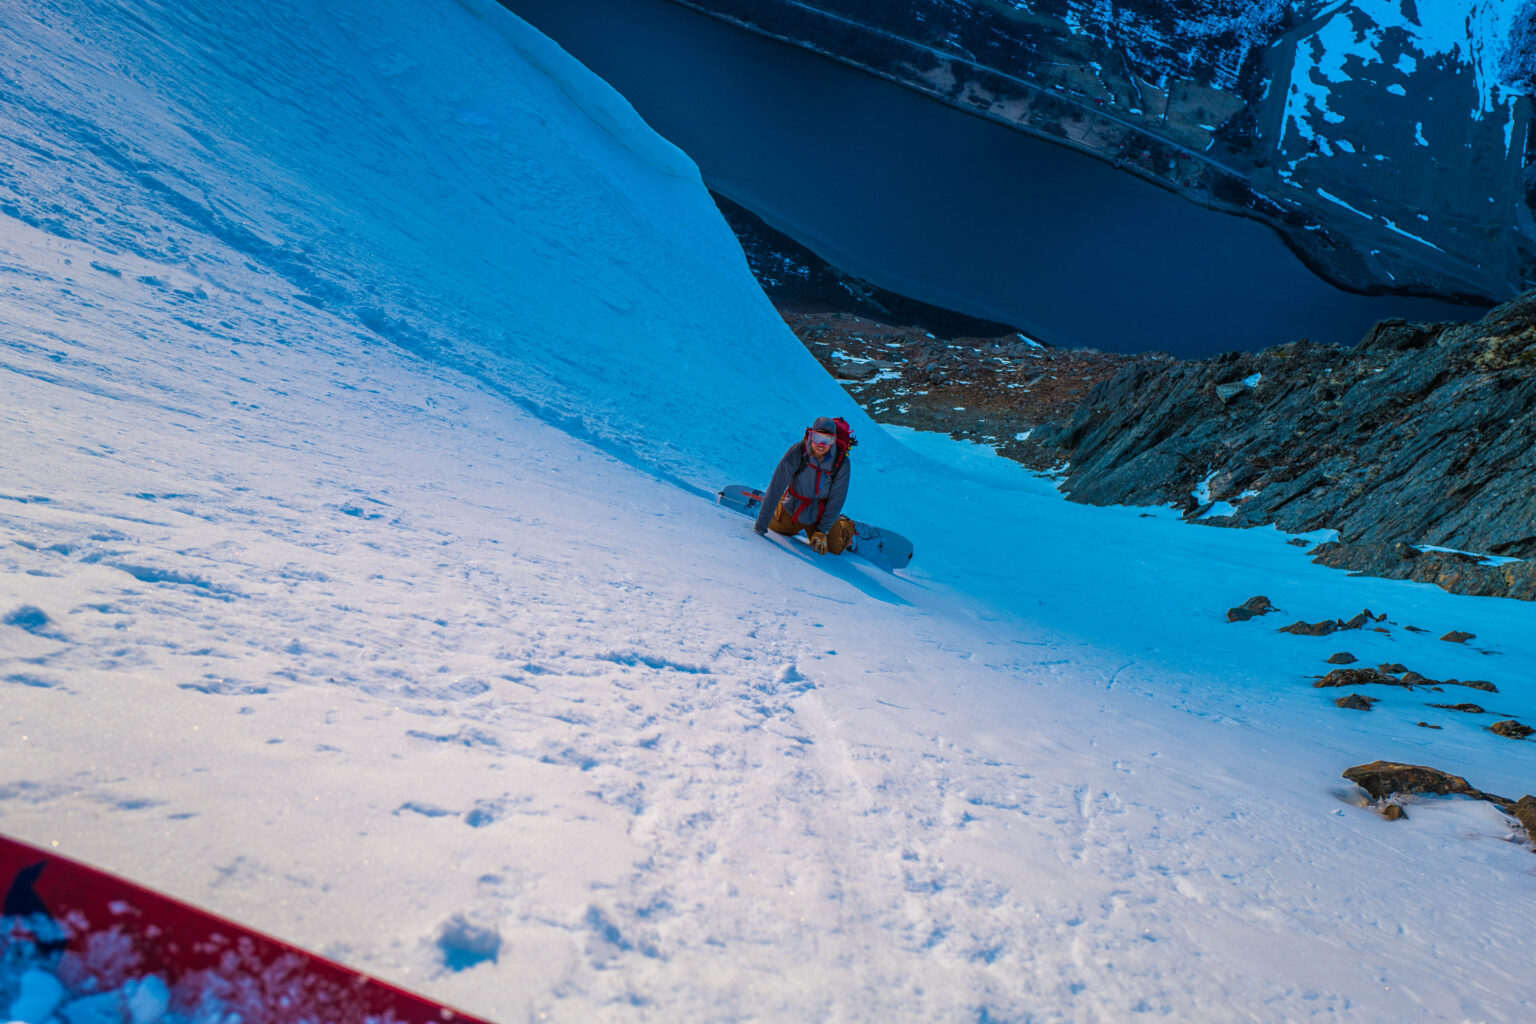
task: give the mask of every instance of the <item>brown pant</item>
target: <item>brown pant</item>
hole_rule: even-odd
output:
[[[778,534],[790,536],[803,532],[808,536],[815,531],[815,524],[801,524],[795,520],[785,506],[785,502],[789,500],[787,496],[778,505],[768,527]],[[827,533],[828,547],[828,554],[840,554],[847,548],[854,534],[854,522],[846,516],[840,516]]]

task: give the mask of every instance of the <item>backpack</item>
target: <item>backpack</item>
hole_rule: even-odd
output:
[[[857,439],[852,433],[850,425],[842,417],[838,417],[833,419],[836,426],[836,446],[840,454],[839,462],[847,457],[848,451],[858,443]]]

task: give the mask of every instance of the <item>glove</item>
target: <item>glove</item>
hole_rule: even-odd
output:
[[[814,531],[810,537],[810,544],[813,550],[819,554],[826,554],[828,550],[828,538],[826,533],[819,531]]]

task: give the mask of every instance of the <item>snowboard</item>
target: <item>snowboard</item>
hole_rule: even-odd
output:
[[[483,1021],[251,930],[240,924],[54,853],[0,835],[0,890],[5,894],[0,926],[0,991],[13,997],[8,1011],[24,1020],[157,1021],[162,1019],[236,1021],[247,1024],[488,1024]]]
[[[895,532],[854,520],[855,534],[847,551],[888,570],[906,568],[913,556],[913,546],[910,540]],[[744,485],[732,484],[718,492],[718,504],[755,518],[762,504],[763,495],[760,490]]]

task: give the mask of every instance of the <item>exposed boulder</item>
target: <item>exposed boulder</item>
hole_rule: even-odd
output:
[[[1377,801],[1399,794],[1465,795],[1477,799],[1490,800],[1513,805],[1510,801],[1483,792],[1471,786],[1465,778],[1428,767],[1378,760],[1368,764],[1352,767],[1343,772],[1343,777],[1357,784]]]
[[[1400,674],[1401,681],[1404,685],[1439,690],[1447,686],[1457,686],[1475,689],[1486,692],[1498,693],[1498,689],[1493,683],[1481,680],[1470,680],[1464,681],[1453,678],[1438,680],[1427,677],[1415,671],[1404,669],[1400,666],[1389,666],[1396,669],[1396,674]]]
[[[1331,634],[1340,628],[1340,623],[1335,620],[1324,620],[1314,623],[1308,623],[1304,621],[1299,621],[1284,627],[1280,627],[1279,631],[1296,635],[1319,637]]]
[[[880,367],[872,362],[859,362],[837,359],[835,362],[834,377],[841,380],[863,381],[876,376],[880,371]]]
[[[1456,643],[1464,643],[1475,638],[1475,634],[1453,630],[1440,637],[1441,641]]]
[[[1529,837],[1536,840],[1536,796],[1526,795],[1520,798],[1509,812],[1514,817],[1524,826]]]
[[[1536,730],[1513,719],[1496,722],[1489,726],[1489,731],[1498,735],[1514,739],[1524,739],[1532,734]]]
[[[1526,795],[1515,801],[1474,788],[1463,778],[1433,768],[1379,760],[1371,763],[1348,768],[1342,773],[1344,778],[1357,784],[1378,804],[1396,795],[1458,795],[1489,802],[1514,819],[1526,830],[1528,840],[1536,841],[1536,797]],[[1381,808],[1384,814],[1388,814],[1389,803]]]
[[[1358,660],[1354,655],[1348,652],[1337,652],[1326,659],[1328,664],[1341,665],[1355,664]]]
[[[1371,710],[1373,704],[1379,701],[1379,698],[1373,698],[1351,693],[1335,700],[1335,705],[1341,708],[1367,711]]]
[[[1411,688],[1410,684],[1371,668],[1351,669],[1346,668],[1333,670],[1313,684],[1315,688],[1340,687],[1351,687],[1367,685],[1385,685],[1398,687]]]
[[[1239,606],[1227,610],[1227,622],[1246,621],[1274,610],[1273,606],[1267,597],[1259,595],[1251,598]]]

